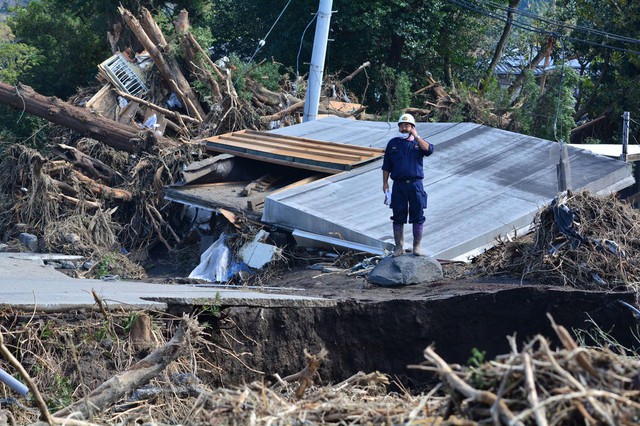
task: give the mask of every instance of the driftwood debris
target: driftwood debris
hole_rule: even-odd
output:
[[[370,66],[370,62],[368,61],[367,61],[346,77],[341,80],[339,83],[344,84],[352,80],[352,79],[366,68]]]
[[[494,247],[477,256],[473,262],[478,273],[488,275],[507,272],[524,280],[533,280],[538,283],[588,289],[606,289],[625,288],[636,289],[640,278],[640,259],[634,255],[640,246],[640,216],[632,206],[613,195],[602,197],[583,192],[574,194],[570,192],[556,200],[555,205],[543,206],[534,219],[532,233],[510,239],[500,238]],[[565,209],[572,214],[568,229],[561,230],[555,216]]]
[[[188,345],[190,340],[196,338],[202,329],[194,318],[183,317],[180,325],[173,337],[166,345],[157,349],[122,373],[118,374],[105,382],[89,394],[86,399],[81,400],[55,413],[54,416],[61,417],[88,418],[95,413],[100,413],[119,400],[122,396],[147,383],[161,372],[172,362],[180,356]]]
[[[123,180],[123,177],[115,170],[100,160],[95,159],[75,148],[64,144],[59,144],[51,150],[61,158],[69,161],[72,165],[81,169],[89,176],[96,179],[99,179],[108,184],[114,184]]]
[[[476,367],[463,369],[450,366],[430,346],[424,350],[425,363],[408,367],[437,373],[448,385],[449,408],[448,415],[462,417],[471,422],[485,422],[491,419],[494,424],[527,425],[570,424],[627,425],[636,424],[640,403],[637,380],[639,364],[637,357],[628,356],[613,344],[606,349],[580,347],[564,327],[556,325],[549,316],[564,348],[552,350],[548,339],[540,335],[535,336],[519,350],[513,336],[508,338],[511,348],[510,354],[501,355]]]
[[[30,232],[56,241],[45,241],[46,249],[72,254],[103,256],[108,251],[128,251],[139,261],[145,259],[145,252],[159,242],[169,250],[177,250],[188,232],[178,218],[183,208],[163,198],[162,187],[196,179],[204,173],[200,170],[181,174],[187,164],[203,160],[208,154],[203,146],[192,141],[236,131],[249,129],[261,131],[297,123],[304,103],[286,80],[279,81],[281,88],[265,87],[259,73],[262,62],[241,68],[227,59],[213,60],[191,32],[188,13],[184,9],[175,23],[172,37],[165,36],[149,11],[144,8],[138,18],[122,6],[119,11],[123,24],[114,25],[109,39],[117,57],[99,64],[99,90],[84,89],[67,102],[39,94],[27,86],[0,84],[0,102],[20,111],[41,117],[59,126],[53,128],[55,143],[42,154],[21,146],[6,149],[0,167],[5,173],[0,176],[0,204],[6,212],[0,220],[7,239],[16,238],[19,232]],[[342,86],[371,65],[366,62],[343,79],[327,76],[319,112],[347,117],[364,117],[364,107]],[[128,93],[130,86],[110,68],[114,64],[125,69],[125,78],[134,75],[144,83],[144,92]],[[74,232],[93,244],[81,246],[67,243],[55,231],[71,225]],[[228,176],[234,164],[233,159],[209,165],[209,171]],[[119,44],[133,35],[145,50],[136,52],[129,46],[118,52]],[[254,212],[263,208],[264,199],[259,194],[248,199],[247,209]],[[185,61],[176,61],[176,52],[168,48],[169,39],[178,41],[179,56]],[[95,237],[96,221],[101,223],[99,238]],[[132,32],[123,38],[122,31]]]
[[[304,353],[307,360],[307,366],[302,370],[297,373],[282,378],[282,381],[287,382],[291,382],[298,381],[298,386],[295,392],[296,398],[302,398],[305,391],[311,385],[321,363],[328,355],[328,351],[324,348],[322,348],[319,353],[315,355],[310,353],[305,349]]]
[[[163,77],[170,85],[173,90],[187,107],[189,115],[201,121],[204,114],[204,112],[193,90],[184,76],[175,59],[165,56],[140,24],[140,23],[130,11],[120,6],[119,10],[125,22],[135,35],[152,58],[160,73]],[[160,36],[156,34],[151,36],[158,40]],[[156,25],[150,25],[147,27],[157,29]]]
[[[159,148],[176,147],[176,142],[160,136],[155,135],[151,132],[145,131],[110,120],[93,113],[85,108],[78,107],[54,97],[47,97],[36,92],[31,87],[20,84],[15,86],[0,82],[0,103],[7,105],[15,109],[23,111],[76,131],[86,136],[100,141],[111,147],[131,153],[137,152],[157,142]]]

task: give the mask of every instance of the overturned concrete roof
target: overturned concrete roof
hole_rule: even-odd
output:
[[[557,193],[556,166],[560,156],[559,143],[470,123],[418,123],[416,127],[420,135],[436,146],[435,154],[425,159],[425,187],[429,197],[423,252],[441,259],[462,259],[494,243],[495,237],[528,227],[539,208],[550,202]],[[392,247],[393,241],[389,207],[383,204],[381,159],[355,169],[306,184],[279,191],[266,197],[262,220],[291,230],[304,239],[368,246],[380,250]],[[337,143],[342,143],[384,149],[388,140],[397,133],[396,123],[360,121],[331,117],[276,130],[271,133]],[[634,184],[631,165],[568,145],[573,191],[588,190],[595,194],[609,194]],[[406,227],[408,238],[411,227]]]

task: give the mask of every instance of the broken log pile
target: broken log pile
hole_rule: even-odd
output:
[[[589,424],[610,425],[628,425],[637,424],[640,405],[638,386],[638,370],[640,366],[638,358],[628,356],[625,349],[611,341],[601,343],[610,345],[607,349],[582,347],[575,342],[566,328],[557,324],[548,316],[562,347],[553,351],[547,338],[537,335],[519,351],[514,336],[508,338],[512,352],[497,357],[492,361],[477,360],[476,365],[465,369],[449,365],[430,346],[424,350],[425,364],[410,367],[437,373],[446,385],[445,391],[448,396],[449,413],[453,417],[468,419],[464,424],[471,424],[548,425]]]
[[[99,78],[104,85],[88,94],[79,94],[70,102],[40,95],[28,86],[0,83],[0,102],[18,110],[44,118],[57,126],[49,147],[41,152],[24,145],[5,144],[0,167],[0,198],[2,239],[22,249],[15,238],[21,233],[36,234],[42,250],[89,256],[100,255],[107,251],[130,253],[133,261],[145,260],[148,248],[160,243],[170,252],[179,246],[186,231],[178,219],[181,208],[163,200],[162,188],[182,179],[181,172],[185,165],[204,158],[206,154],[201,145],[190,141],[218,134],[244,129],[265,130],[276,125],[292,124],[298,121],[302,100],[284,90],[280,93],[264,88],[252,75],[224,61],[214,62],[190,32],[188,16],[184,10],[175,24],[175,33],[166,38],[149,11],[143,8],[139,19],[122,6],[119,11],[125,24],[143,46],[144,51],[134,53],[130,47],[117,52],[119,37],[111,33],[110,41],[114,55],[99,66]],[[340,81],[331,83],[330,91],[337,96],[346,91]],[[337,111],[331,112],[344,116],[355,116],[363,110]],[[180,63],[172,53],[180,48],[186,61]],[[246,190],[260,190],[270,183],[265,180]],[[364,63],[351,77],[369,65]],[[238,85],[247,93],[237,93]]]
[[[0,360],[0,368],[21,373],[18,379],[27,383],[33,397],[22,402],[16,398],[5,398],[0,415],[12,420],[10,424],[118,425],[155,423],[166,424],[226,424],[287,425],[303,422],[313,424],[401,424],[474,425],[478,424],[513,425],[571,425],[576,424],[637,425],[640,406],[638,372],[640,361],[600,330],[595,331],[603,347],[580,345],[566,328],[549,318],[559,346],[554,348],[547,337],[536,335],[518,347],[515,336],[508,337],[510,352],[487,361],[482,353],[474,355],[467,367],[448,363],[430,346],[424,350],[425,362],[408,368],[424,371],[432,386],[422,393],[404,386],[396,379],[394,384],[402,387],[402,392],[390,391],[390,377],[378,372],[357,372],[339,383],[321,383],[321,368],[332,356],[323,347],[314,355],[305,350],[306,365],[298,372],[281,378],[279,373],[254,370],[250,351],[239,354],[209,341],[196,319],[187,317],[166,319],[167,323],[152,328],[150,318],[145,321],[150,341],[156,340],[144,351],[133,347],[133,326],[127,339],[123,320],[131,314],[106,310],[101,322],[97,316],[78,325],[77,315],[73,322],[61,322],[60,318],[22,315],[29,325],[0,334],[0,352],[7,358]],[[252,382],[217,388],[212,383],[220,368],[211,356],[212,352],[221,352],[263,378]],[[93,342],[90,338],[106,328],[108,338]],[[109,350],[109,357],[95,356],[96,350]],[[431,380],[434,373],[440,378],[440,382]],[[47,423],[34,423],[38,416]],[[71,352],[73,356],[61,356],[61,352]],[[586,339],[589,331],[577,337]]]
[[[640,280],[640,259],[637,255],[640,249],[640,215],[631,205],[618,199],[616,195],[601,197],[586,192],[574,194],[570,192],[539,211],[532,224],[533,232],[513,239],[499,238],[497,245],[473,259],[476,272],[483,275],[492,275],[508,273],[525,280],[548,285],[555,285],[596,290],[630,289],[637,290],[637,284]]]

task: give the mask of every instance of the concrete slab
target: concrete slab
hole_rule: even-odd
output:
[[[96,304],[92,294],[93,290],[111,307],[117,306],[126,309],[165,309],[168,303],[199,305],[211,304],[218,300],[221,306],[243,306],[276,307],[289,306],[326,307],[335,305],[335,301],[319,298],[279,294],[271,294],[267,292],[200,287],[196,285],[157,284],[134,281],[106,281],[95,279],[74,279],[44,264],[43,258],[48,256],[30,253],[0,253],[0,309],[15,308],[54,312],[77,308],[94,308]]]

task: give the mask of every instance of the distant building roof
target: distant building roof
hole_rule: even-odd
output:
[[[496,67],[494,73],[499,76],[518,76],[522,71],[522,69],[528,66],[529,59],[521,55],[508,55],[503,57]],[[546,67],[544,67],[544,61],[539,64],[533,71],[536,77],[541,75],[545,70],[548,71],[557,68],[552,57]],[[573,59],[566,62],[564,66],[579,70],[581,66],[577,60]]]

